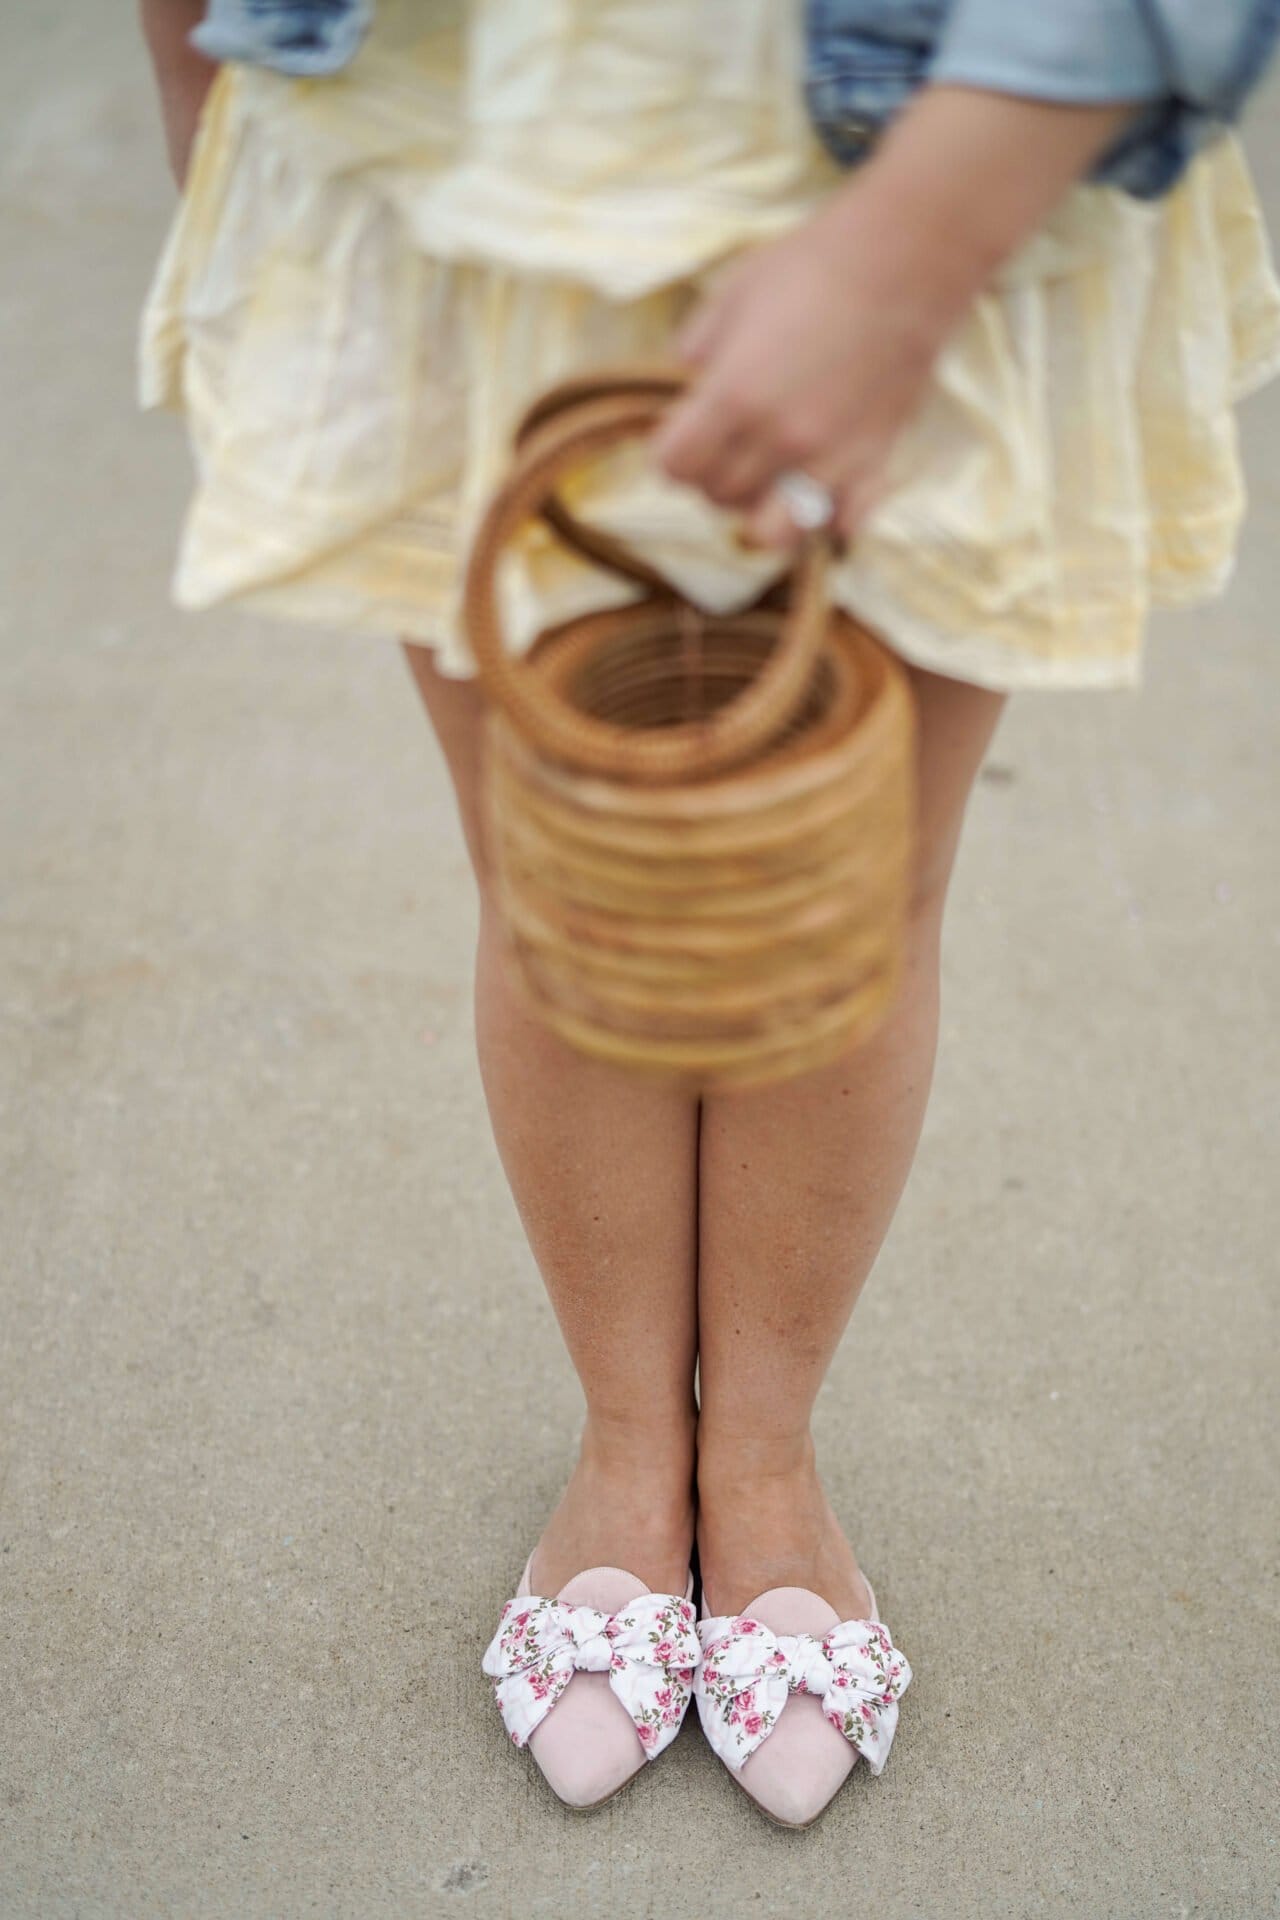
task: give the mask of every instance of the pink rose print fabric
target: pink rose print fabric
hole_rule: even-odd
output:
[[[898,1701],[912,1679],[910,1666],[879,1621],[847,1621],[834,1626],[820,1639],[808,1634],[776,1635],[764,1624],[746,1615],[713,1617],[698,1624],[703,1656],[696,1683],[699,1717],[710,1746],[731,1769],[738,1770],[768,1736],[792,1692],[806,1692],[820,1697],[827,1720],[851,1741],[876,1776],[883,1770],[897,1726]]]
[[[553,1707],[576,1672],[607,1672],[611,1689],[631,1717],[647,1759],[654,1760],[677,1735],[692,1695],[694,1672],[701,1658],[692,1602],[674,1595],[644,1594],[613,1615],[540,1597],[509,1600],[481,1664],[485,1674],[494,1680],[497,1703],[511,1740],[521,1748]]]

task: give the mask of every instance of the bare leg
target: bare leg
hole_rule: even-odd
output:
[[[683,1592],[693,1534],[696,1322],[697,1102],[588,1062],[551,1036],[525,1011],[510,973],[491,899],[479,809],[480,703],[473,683],[449,681],[435,671],[428,650],[407,644],[406,654],[452,774],[465,834],[480,888],[481,918],[476,977],[476,1025],[482,1078],[499,1154],[585,1395],[587,1411],[580,1461],[534,1557],[534,1591],[554,1592],[583,1569],[600,1563],[621,1566],[657,1590]]]
[[[937,1035],[939,941],[945,895],[971,784],[999,717],[1003,697],[960,682],[913,671],[920,722],[919,770],[920,856],[905,985],[886,1025],[865,1048],[829,1069],[757,1095],[712,1097],[704,1103],[701,1139],[699,1312],[701,1405],[698,1469],[700,1559],[711,1609],[734,1612],[774,1585],[799,1585],[817,1592],[845,1617],[861,1617],[868,1607],[865,1583],[818,1481],[809,1424],[814,1402],[854,1304],[889,1226],[912,1162],[930,1087]]]

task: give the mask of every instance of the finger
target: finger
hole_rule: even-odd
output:
[[[748,543],[790,552],[796,550],[806,537],[806,530],[796,526],[785,499],[774,485],[765,495],[759,506],[748,519],[743,532]],[[814,461],[805,468],[807,474],[829,490],[832,495],[836,511],[833,524],[838,530],[849,481]]]
[[[789,552],[797,550],[804,537],[802,530],[797,527],[781,497],[771,490],[762,503],[748,518],[743,537],[747,545]]]
[[[740,429],[726,445],[714,466],[701,480],[702,491],[717,505],[742,512],[751,511],[763,505],[777,470],[777,459],[762,446],[755,430]]]
[[[696,387],[672,409],[654,441],[654,453],[658,463],[671,478],[697,486],[704,486],[727,453],[742,425],[733,410],[705,383]]]

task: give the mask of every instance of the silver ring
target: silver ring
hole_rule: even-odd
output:
[[[775,483],[775,490],[782,501],[794,526],[802,532],[818,531],[831,525],[836,515],[836,501],[832,492],[809,474],[799,469],[783,472]]]

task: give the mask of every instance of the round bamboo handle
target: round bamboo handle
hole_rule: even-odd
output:
[[[827,628],[829,610],[826,589],[829,543],[822,536],[806,542],[793,571],[790,609],[781,617],[778,641],[757,678],[729,703],[699,720],[646,731],[621,727],[572,708],[504,648],[496,576],[502,552],[523,523],[553,503],[557,484],[572,465],[653,429],[682,383],[679,376],[653,374],[641,378],[623,373],[617,380],[600,374],[570,391],[558,388],[527,416],[514,464],[494,495],[473,540],[465,579],[463,613],[468,639],[484,689],[523,734],[552,757],[579,768],[643,783],[702,777],[724,771],[750,756],[787,725],[806,695]],[[609,543],[627,563],[633,558],[621,543]],[[588,530],[596,557],[604,558],[593,530]],[[646,584],[659,578],[646,567]],[[630,563],[616,569],[637,575]]]
[[[514,445],[518,453],[541,427],[592,400],[606,395],[651,396],[658,402],[676,400],[690,384],[690,373],[670,363],[636,362],[610,368],[606,373],[590,372],[568,377],[542,393],[526,410],[515,429]],[[619,538],[578,519],[554,491],[541,506],[541,516],[566,544],[603,569],[665,594],[669,591],[660,574]]]

